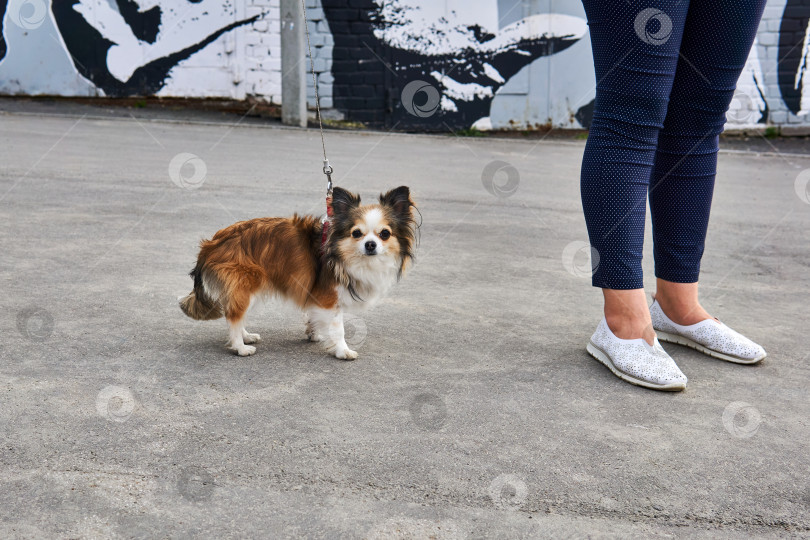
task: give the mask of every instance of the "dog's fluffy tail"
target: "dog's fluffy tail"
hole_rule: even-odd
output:
[[[189,317],[198,320],[214,320],[222,317],[223,313],[219,303],[208,296],[203,286],[202,277],[203,265],[199,260],[197,266],[191,271],[190,275],[194,280],[194,288],[187,296],[180,298],[179,304],[182,311]]]

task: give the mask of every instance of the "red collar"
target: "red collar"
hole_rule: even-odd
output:
[[[326,197],[327,217],[324,219],[322,229],[321,247],[322,253],[325,249],[327,239],[327,235],[333,213],[332,200],[331,189]]]

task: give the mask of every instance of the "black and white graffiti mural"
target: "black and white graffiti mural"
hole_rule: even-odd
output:
[[[594,86],[588,30],[580,1],[484,0],[307,0],[322,96],[327,107],[335,108],[348,120],[406,130],[454,130],[462,128],[524,128],[536,126],[588,127],[592,113]],[[0,93],[31,95],[44,94],[100,96],[159,96],[256,98],[279,103],[281,94],[280,35],[280,6],[274,0],[0,0]],[[740,80],[728,117],[730,125],[810,125],[810,0],[769,0],[756,42]]]
[[[346,2],[342,0],[321,0],[335,40],[334,53],[335,105],[348,111],[368,109],[368,104],[353,95],[352,84],[365,83],[357,74],[363,72],[362,63],[382,62],[387,68],[384,107],[390,109],[389,123],[406,127],[411,125],[459,128],[487,122],[491,103],[499,88],[523,68],[538,58],[563,51],[578,41],[588,30],[583,18],[556,14],[533,14],[500,29],[497,6],[492,2],[471,0],[459,5],[460,11],[447,11],[442,3],[428,0],[372,0],[353,4],[360,9],[361,23],[352,25],[345,33]],[[359,51],[360,62],[353,59]]]
[[[778,78],[780,92],[786,106],[795,115],[807,115],[810,110],[810,0],[787,0],[780,26],[778,48],[779,55]]]
[[[232,3],[219,0],[190,0],[185,2],[116,0],[114,5],[106,0],[57,0],[52,3],[53,14],[60,33],[77,70],[108,96],[151,95],[162,88],[171,69],[227,32],[237,27],[257,20],[259,16],[233,22],[235,11]],[[163,19],[169,19],[173,23],[165,24]]]

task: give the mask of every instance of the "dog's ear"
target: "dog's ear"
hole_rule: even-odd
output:
[[[411,211],[410,209],[414,204],[410,197],[410,192],[408,186],[401,186],[379,196],[380,205],[390,207],[396,215],[405,216],[411,216]]]
[[[341,214],[346,213],[359,206],[360,204],[360,197],[340,187],[334,187],[332,194],[332,207],[335,214]]]

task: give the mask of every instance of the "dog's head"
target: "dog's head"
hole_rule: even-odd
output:
[[[329,237],[330,252],[337,256],[347,271],[352,274],[361,269],[368,271],[394,267],[399,278],[413,259],[416,240],[415,231],[417,226],[413,214],[415,207],[408,187],[402,186],[379,196],[379,204],[362,205],[359,196],[339,187],[334,187],[332,204],[333,214]]]

